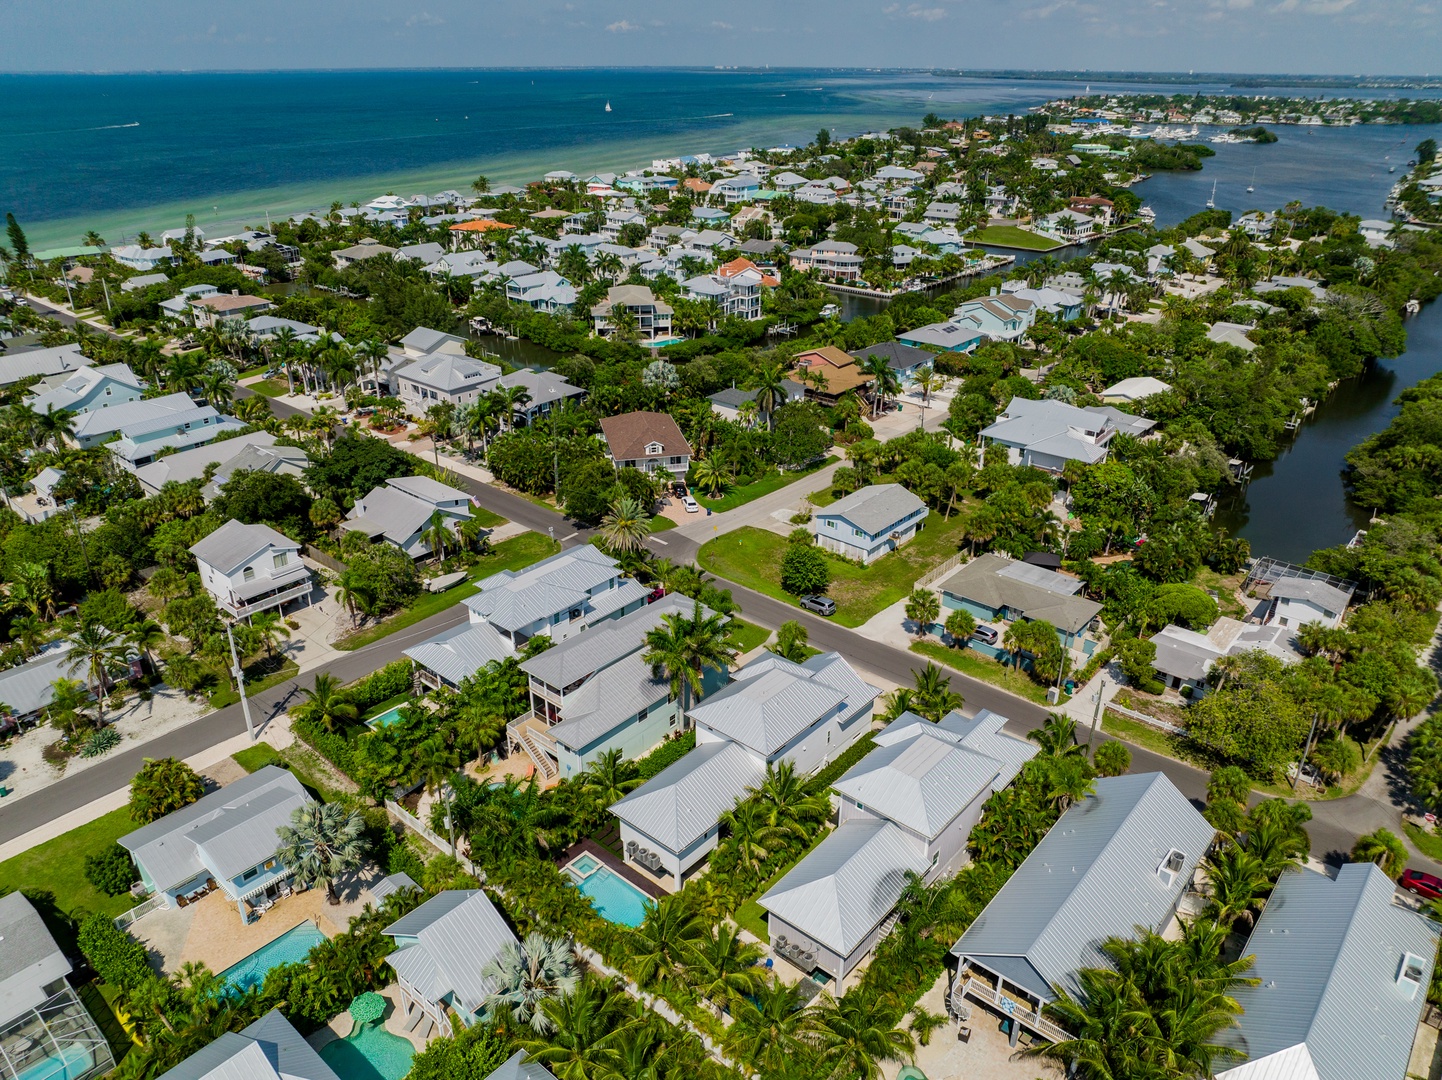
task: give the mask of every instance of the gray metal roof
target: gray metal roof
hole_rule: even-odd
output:
[[[586,392],[583,388],[570,384],[565,377],[551,371],[533,372],[526,368],[502,375],[498,384],[503,387],[520,387],[526,391],[530,400],[523,408],[528,409],[582,395]]]
[[[456,517],[470,517],[469,495],[430,481],[445,494],[436,495],[434,502],[431,495],[418,496],[411,489],[389,480],[386,484],[375,487],[357,502],[347,516],[350,521],[363,521],[369,535],[380,535],[400,546],[425,527],[437,508],[436,501],[446,501],[457,498],[466,499],[465,506],[446,507],[443,512],[448,518],[448,527],[453,530]],[[427,479],[414,477],[402,479],[409,481]]]
[[[1283,576],[1272,584],[1269,595],[1273,597],[1308,601],[1326,610],[1339,615],[1344,613],[1352,594],[1320,580],[1289,576]]]
[[[878,356],[885,358],[890,368],[896,371],[905,371],[918,366],[934,364],[935,355],[927,351],[895,341],[876,344],[852,353],[859,363],[871,357]]]
[[[239,1032],[226,1032],[208,1045],[162,1075],[158,1080],[339,1080],[338,1076],[279,1011],[273,1010]]]
[[[0,354],[0,386],[7,386],[34,376],[49,376],[72,371],[92,365],[92,360],[80,353],[80,346],[74,343],[46,348],[7,350]]]
[[[169,455],[137,469],[136,476],[148,490],[157,491],[167,481],[184,482],[200,478],[210,464],[223,465],[249,449],[274,447],[277,437],[267,432],[254,432]],[[299,448],[283,448],[284,452],[305,455]]]
[[[70,642],[60,642],[49,647],[39,655],[24,663],[0,672],[0,702],[8,706],[17,716],[24,717],[36,712],[48,705],[53,697],[53,683],[57,678],[70,677]]]
[[[417,939],[401,947],[385,959],[390,966],[433,1003],[451,994],[460,1012],[475,1013],[495,987],[495,982],[481,973],[506,945],[519,943],[500,913],[481,890],[443,891],[381,932],[396,939]]]
[[[1056,583],[1053,579],[1069,582],[1074,580],[1028,564],[1015,562],[997,553],[988,553],[977,557],[942,582],[938,587],[942,592],[995,609],[1007,608],[1033,620],[1045,620],[1063,631],[1078,632],[1100,612],[1102,605],[1082,597],[1061,592],[1040,582]]]
[[[445,630],[425,641],[404,650],[404,654],[419,665],[433,671],[448,683],[458,686],[462,679],[473,676],[489,663],[502,661],[513,654],[512,643],[488,623],[462,625]]]
[[[48,996],[43,988],[68,975],[72,968],[30,901],[19,891],[0,896],[0,1029],[15,1018],[43,1003]]]
[[[132,430],[146,423],[160,422],[164,426],[177,422],[176,418],[195,411],[197,407],[188,394],[178,392],[159,397],[122,402],[76,416],[73,429],[78,438],[93,438],[123,429]]]
[[[523,629],[537,620],[586,605],[589,591],[600,587],[620,575],[617,562],[589,545],[582,545],[561,552],[519,571],[505,570],[480,581],[480,593],[462,601],[469,609],[503,630],[512,631]]]
[[[859,490],[818,511],[816,515],[818,519],[833,517],[843,518],[868,533],[874,536],[898,524],[912,514],[926,509],[925,502],[900,484],[875,484]]]
[[[400,891],[419,888],[416,882],[407,874],[403,872],[398,872],[382,878],[369,888],[373,899],[378,901]]]
[[[563,689],[580,679],[592,674],[645,647],[645,637],[649,631],[662,625],[666,616],[673,615],[690,617],[697,601],[680,594],[673,593],[624,616],[596,623],[580,633],[562,641],[519,665],[529,676],[558,689]],[[711,610],[702,605],[702,614],[711,615]]]
[[[921,873],[926,867],[925,853],[895,825],[883,820],[852,819],[840,825],[757,901],[761,906],[843,957],[849,956],[892,911],[906,884],[906,871]]]
[[[235,474],[242,471],[261,472],[299,477],[310,463],[305,451],[299,447],[283,446],[248,445],[216,469],[210,482],[202,491],[208,499],[218,495],[221,487]],[[242,436],[235,440],[225,440],[218,445],[222,446],[231,441],[244,441],[246,437]],[[165,457],[158,464],[171,460]]]
[[[1221,1034],[1219,1041],[1246,1054],[1248,1062],[1218,1075],[1229,1080],[1286,1080],[1304,1076],[1322,1080],[1393,1080],[1404,1075],[1427,993],[1440,928],[1422,915],[1394,902],[1395,883],[1374,864],[1344,864],[1335,878],[1307,870],[1283,875],[1266,905],[1246,948],[1255,960],[1248,975],[1261,980],[1260,986],[1241,988],[1234,994],[1244,1010],[1238,1026]],[[1420,987],[1398,980],[1407,952],[1421,962]]]
[[[392,478],[386,481],[387,485],[406,494],[433,504],[458,501],[468,504],[472,501],[469,493],[442,483],[428,476],[417,475],[412,476]]]
[[[1223,653],[1206,636],[1169,623],[1155,634],[1151,640],[1157,648],[1152,666],[1160,673],[1188,680],[1202,680],[1207,676],[1215,661]]]
[[[1108,936],[1131,936],[1138,925],[1161,929],[1212,842],[1215,830],[1161,772],[1098,779],[1094,794],[1069,809],[1021,865],[952,949],[954,955],[988,968],[995,957],[1019,970],[1013,977],[1026,991],[1052,1001],[1054,983],[1077,993],[1074,973],[1081,967],[1107,966],[1100,946]],[[1182,868],[1167,881],[1157,872],[1173,849],[1182,853]],[[1024,975],[1024,964],[1034,970],[1034,977]]]
[[[497,382],[502,370],[494,365],[453,353],[436,353],[421,358],[393,372],[390,379],[404,378],[430,388],[450,394]]]
[[[142,865],[157,888],[164,889],[188,882],[204,870],[216,871],[202,857],[216,858],[228,866],[256,851],[259,855],[238,869],[247,869],[275,852],[279,845],[275,830],[278,824],[287,824],[294,809],[313,802],[298,780],[287,770],[268,765],[178,811],[119,838],[119,843]]]
[[[668,678],[652,676],[651,669],[638,650],[600,671],[575,691],[566,695],[561,711],[562,721],[550,728],[550,733],[560,744],[579,752],[610,732],[620,723],[646,709],[667,702],[670,691]]]
[[[225,574],[230,574],[258,554],[272,547],[284,550],[297,550],[299,545],[271,527],[261,524],[244,524],[233,518],[189,548],[195,557]]]
[[[545,1066],[538,1062],[525,1060],[526,1051],[518,1051],[485,1078],[485,1080],[557,1080]]]
[[[731,684],[691,708],[689,715],[693,721],[747,747],[767,758],[787,745],[792,739],[831,714],[848,713],[876,698],[881,691],[864,682],[838,653],[822,653],[799,665],[767,651],[735,673]]]
[[[1006,718],[988,713],[991,722],[972,727],[964,736],[924,720],[906,738],[876,747],[833,785],[837,791],[872,813],[901,825],[927,840],[935,839],[973,801],[1008,786],[1025,762],[1036,754],[1037,746],[1001,732]]]
[[[721,814],[732,809],[738,800],[765,776],[765,766],[744,748],[730,741],[704,742],[610,807],[612,814],[678,854],[716,827]]]

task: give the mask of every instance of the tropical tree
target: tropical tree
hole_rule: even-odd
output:
[[[734,1003],[731,1023],[725,1031],[725,1048],[733,1057],[751,1064],[763,1077],[781,1077],[787,1075],[796,1061],[805,1053],[807,1048],[802,1036],[806,1026],[806,1016],[799,1007],[796,989],[777,980],[767,982],[753,993]]]
[[[750,790],[763,810],[770,825],[801,832],[800,827],[823,820],[830,811],[829,801],[823,793],[811,791],[804,780],[797,772],[794,763],[788,760],[768,763],[763,781],[755,788]]]
[[[187,806],[201,798],[205,792],[204,782],[189,766],[173,757],[146,759],[142,768],[131,781],[129,803],[130,816],[138,823],[147,824]]]
[[[713,453],[697,462],[692,473],[695,486],[712,497],[716,497],[725,491],[732,483],[732,475],[725,462]]]
[[[1076,721],[1062,714],[1051,713],[1041,727],[1028,732],[1027,737],[1038,744],[1041,753],[1045,756],[1055,758],[1084,754],[1085,750],[1076,741]]]
[[[1253,906],[1271,884],[1260,860],[1238,844],[1222,844],[1203,859],[1209,903],[1208,912],[1217,926],[1230,926],[1243,916],[1250,922]]]
[[[250,628],[257,644],[265,648],[268,655],[275,657],[279,639],[289,639],[290,632],[278,610],[272,610],[252,616]]]
[[[368,611],[374,600],[366,581],[352,570],[348,568],[335,578],[335,595],[338,602],[347,609],[351,617],[353,627],[358,621],[358,613]]]
[[[52,726],[73,738],[79,733],[91,727],[91,718],[86,712],[94,703],[92,694],[82,681],[60,677],[50,683],[50,699],[45,708],[47,718]]]
[[[774,845],[786,835],[788,829],[770,823],[764,808],[755,799],[740,799],[732,809],[723,813],[721,820],[725,826],[739,865],[750,874],[757,874],[774,849]]]
[[[966,647],[978,625],[975,617],[969,612],[959,608],[952,611],[948,616],[944,624],[944,629],[949,636],[954,647],[961,648]]]
[[[619,800],[641,783],[640,778],[635,775],[633,767],[626,761],[621,748],[613,748],[606,751],[585,770],[578,778],[581,788],[600,804],[608,807]]]
[[[688,973],[699,996],[712,1004],[718,1015],[731,1010],[736,1002],[756,993],[765,981],[759,963],[764,951],[757,945],[743,940],[739,928],[729,921],[722,921],[704,932],[693,948],[693,961]]]
[[[531,932],[520,942],[508,942],[482,971],[482,976],[493,981],[495,988],[484,1002],[488,1010],[506,1012],[519,1024],[529,1026],[537,1035],[544,1036],[555,1031],[555,1022],[544,1007],[546,1002],[571,994],[580,982],[573,949],[569,942]]]
[[[646,537],[650,535],[650,515],[639,500],[629,495],[623,495],[613,502],[600,524],[598,531],[609,548],[618,554],[634,552],[642,548]]]
[[[926,637],[930,632],[931,627],[938,619],[940,612],[940,600],[937,594],[929,589],[917,589],[911,593],[905,607],[905,617],[916,625],[916,633],[918,640]]]
[[[641,989],[650,989],[679,975],[683,968],[693,962],[697,946],[704,936],[705,929],[689,897],[673,893],[646,905],[646,913],[642,923],[630,936],[629,969]]]
[[[787,399],[786,383],[789,377],[786,365],[780,360],[762,362],[753,374],[751,389],[755,391],[754,399],[760,414],[764,416],[768,430],[774,430],[774,419],[776,411]]]
[[[366,856],[365,821],[360,812],[337,802],[325,804],[310,803],[294,810],[290,824],[277,827],[277,837],[280,842],[278,854],[301,885],[325,888],[328,901],[332,905],[340,903],[335,885],[340,877],[361,867]]]
[[[867,358],[860,367],[862,372],[869,377],[872,402],[872,414],[873,420],[885,406],[887,401],[898,393],[900,389],[899,378],[884,356],[876,355]]]
[[[1131,753],[1124,743],[1116,740],[1107,740],[1098,745],[1093,753],[1093,766],[1098,775],[1104,777],[1118,776],[1127,772],[1131,764]]]
[[[921,671],[911,670],[915,684],[910,703],[911,709],[927,719],[938,721],[950,712],[961,709],[964,703],[963,696],[952,689],[949,677],[935,664],[928,662]]]
[[[828,1076],[837,1080],[879,1080],[882,1063],[907,1060],[915,1051],[915,1039],[897,1026],[901,1018],[901,1009],[888,999],[873,1000],[862,994],[849,994],[838,1000],[828,993],[823,993],[818,1001],[805,1010],[805,1039],[814,1049]]]
[[[796,620],[787,620],[776,630],[776,640],[771,650],[777,655],[796,663],[806,660],[809,650],[808,645],[809,634],[805,626]]]
[[[300,692],[305,699],[298,709],[302,719],[322,725],[328,731],[335,731],[337,727],[353,721],[357,718],[358,710],[345,693],[338,678],[328,673],[322,672],[316,675],[312,689],[301,688]]]
[[[125,662],[127,651],[124,639],[110,629],[93,622],[85,622],[70,638],[71,650],[66,663],[67,673],[72,675],[82,670],[86,672],[89,683],[99,698],[109,693],[111,683],[109,669]]]
[[[1380,828],[1358,838],[1351,851],[1349,859],[1353,862],[1370,862],[1376,864],[1390,877],[1396,876],[1405,865],[1408,855],[1407,847],[1396,834],[1385,828]]]
[[[437,556],[438,562],[444,563],[445,558],[446,543],[453,537],[448,524],[452,521],[441,509],[435,509],[427,520],[426,526],[421,535],[421,539]]]
[[[651,666],[652,677],[669,679],[671,694],[680,699],[683,716],[689,712],[693,696],[698,699],[704,694],[704,675],[706,668],[726,673],[735,657],[723,615],[704,612],[700,601],[696,599],[691,616],[674,613],[663,616],[662,625],[647,632],[643,661]]]
[[[420,743],[415,749],[414,768],[415,779],[423,783],[427,793],[440,798],[447,830],[451,841],[453,855],[455,850],[454,825],[451,810],[451,783],[459,765],[458,753],[446,742],[445,736],[438,732]]]

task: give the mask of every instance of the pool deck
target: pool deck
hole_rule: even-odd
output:
[[[425,1048],[427,1041],[417,1036],[415,1032],[405,1030],[403,1013],[400,1004],[398,984],[392,983],[377,992],[388,1002],[383,1021],[386,1032],[407,1039],[418,1053]],[[353,1029],[354,1022],[348,1011],[343,1010],[327,1024],[306,1037],[306,1041],[317,1051],[329,1043],[348,1037]]]
[[[669,895],[666,890],[625,863],[612,852],[589,838],[584,839],[564,850],[555,863],[561,869],[584,854],[588,854],[653,900]]]
[[[377,868],[368,867],[339,884],[340,904],[328,904],[324,890],[314,889],[282,898],[254,922],[244,924],[234,904],[218,889],[186,908],[160,909],[144,916],[129,927],[131,934],[149,949],[152,965],[163,974],[175,973],[185,962],[201,961],[213,972],[220,973],[304,921],[314,921],[328,938],[345,931],[350,921],[371,899],[368,885],[383,876]]]

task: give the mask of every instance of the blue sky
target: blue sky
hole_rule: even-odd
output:
[[[504,66],[761,65],[819,67],[1077,68],[1176,71],[1437,74],[1442,67],[1442,0],[751,0],[651,2],[617,0],[138,0],[0,0],[0,71]]]

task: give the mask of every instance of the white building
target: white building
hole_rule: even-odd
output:
[[[309,595],[312,586],[310,571],[300,557],[300,545],[268,526],[257,524],[251,526],[232,519],[190,548],[196,560],[202,583],[222,610],[234,617],[247,617]]]
[[[858,490],[815,513],[813,528],[818,546],[844,556],[868,564],[895,549],[918,534],[929,510],[917,496],[899,484],[879,484]]]

